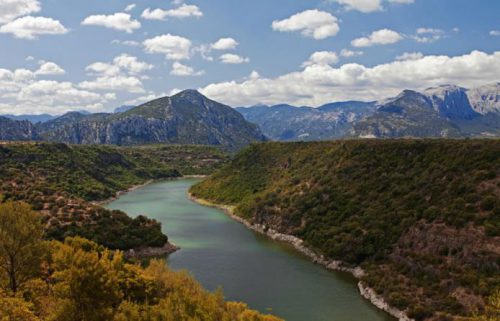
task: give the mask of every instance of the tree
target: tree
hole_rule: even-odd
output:
[[[15,293],[24,282],[33,277],[40,272],[40,264],[44,249],[44,245],[42,240],[43,230],[40,215],[32,210],[28,204],[20,202],[7,202],[0,205],[0,265],[1,279],[7,280],[8,285],[0,284],[3,287],[10,290]]]

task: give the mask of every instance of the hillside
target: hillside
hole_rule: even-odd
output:
[[[237,112],[230,107],[216,102],[207,98],[194,90],[187,90],[171,97],[164,97],[120,113],[110,114],[94,114],[86,115],[79,113],[69,113],[53,120],[37,125],[36,128],[41,140],[73,144],[99,144],[134,145],[159,143],[209,145],[220,146],[230,150],[239,149],[253,142],[266,140],[257,127],[249,123]]]
[[[239,153],[231,163],[191,189],[193,196],[217,203],[235,205],[235,214],[253,223],[304,239],[306,245],[328,258],[343,261],[352,266],[360,265],[366,273],[362,281],[384,297],[393,306],[403,310],[417,320],[452,320],[454,316],[466,316],[481,311],[487,299],[500,285],[500,184],[500,140],[406,140],[374,141],[358,140],[317,143],[270,143],[253,145]]]
[[[80,235],[111,248],[124,250],[146,246],[162,247],[167,241],[167,237],[162,234],[160,224],[141,216],[135,219],[129,218],[124,212],[107,210],[90,202],[104,200],[113,196],[118,192],[153,179],[166,179],[193,174],[206,174],[211,172],[228,158],[216,149],[200,146],[157,146],[121,148],[106,146],[91,146],[42,143],[13,143],[0,145],[0,200],[21,200],[29,203],[33,208],[43,214],[48,237],[62,240],[67,236]]]

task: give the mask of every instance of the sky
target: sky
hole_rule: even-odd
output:
[[[0,0],[0,114],[59,114],[69,111],[109,112],[122,105],[138,105],[158,97],[174,94],[182,89],[197,89],[211,98],[234,107],[267,104],[287,103],[299,106],[317,106],[334,101],[353,100],[373,101],[394,96],[404,89],[420,90],[442,84],[454,84],[469,88],[500,81],[500,1],[494,0],[144,0]]]

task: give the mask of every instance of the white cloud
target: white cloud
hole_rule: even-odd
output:
[[[492,36],[500,36],[500,30],[493,30],[488,33]]]
[[[92,74],[96,74],[100,76],[130,75],[137,75],[152,69],[153,65],[138,60],[138,58],[127,54],[121,54],[113,59],[113,63],[96,62],[91,64],[86,67],[86,70]]]
[[[315,52],[310,56],[308,61],[304,62],[301,67],[305,67],[310,66],[315,64],[324,65],[332,65],[338,63],[339,59],[339,58],[336,52],[328,51],[318,51],[320,52]]]
[[[418,28],[416,31],[416,35],[411,37],[413,39],[421,43],[431,43],[439,40],[443,37],[445,33],[444,31],[440,29],[428,28]]]
[[[94,26],[100,26],[121,31],[124,31],[131,34],[135,30],[141,28],[141,22],[132,19],[130,14],[126,13],[116,13],[111,15],[93,15],[86,18],[82,21],[81,25]]]
[[[114,65],[124,70],[133,74],[138,74],[144,72],[153,68],[153,65],[138,60],[138,58],[127,54],[122,54],[121,56],[115,57],[113,61]]]
[[[369,13],[378,11],[382,11],[384,9],[382,4],[383,0],[330,0],[330,2],[335,2],[343,6],[347,10],[356,10],[365,13]],[[410,4],[414,3],[414,0],[386,0],[391,3],[404,4]]]
[[[402,35],[395,31],[387,29],[383,29],[376,31],[372,32],[368,37],[364,37],[355,39],[350,44],[355,47],[368,47],[376,45],[383,45],[392,44],[400,41],[404,38]]]
[[[88,71],[92,74],[105,75],[109,76],[118,75],[120,72],[120,68],[117,66],[111,64],[100,62],[96,62],[91,64],[86,67],[86,71]]]
[[[414,52],[410,53],[406,52],[396,57],[396,60],[400,61],[413,60],[417,60],[422,58],[425,56],[420,52]]]
[[[140,93],[144,92],[143,85],[140,79],[134,76],[123,76],[125,75],[107,76],[108,75],[98,77],[94,80],[90,81],[85,81],[81,82],[78,86],[83,89],[99,91],[121,91],[135,93]]]
[[[160,9],[158,8],[153,10],[149,8],[145,9],[141,15],[142,18],[150,20],[164,20],[168,17],[177,18],[181,19],[191,17],[202,17],[203,15],[202,11],[198,7],[194,5],[189,5],[183,4],[179,7],[174,9],[166,10]]]
[[[300,31],[303,36],[313,38],[317,40],[324,39],[328,37],[334,36],[339,32],[340,28],[338,24],[338,19],[334,16],[327,12],[314,9],[315,10],[307,10],[296,14],[286,19],[273,21],[272,26],[273,30],[284,32],[291,32]]]
[[[40,35],[58,35],[67,33],[68,31],[59,21],[51,18],[41,17],[25,16],[12,21],[0,27],[0,33],[10,33],[14,35],[14,37],[22,39],[36,39]]]
[[[219,57],[220,61],[225,64],[238,64],[247,63],[251,60],[249,58],[243,57],[240,56],[235,54],[231,54],[227,53],[228,54],[224,54]]]
[[[125,12],[129,12],[133,10],[136,6],[135,2],[134,4],[131,4],[127,6],[126,7],[124,10]]]
[[[0,25],[11,21],[18,17],[37,12],[41,10],[40,2],[37,0],[0,0]]]
[[[382,7],[381,0],[333,0],[333,2],[336,2],[343,6],[348,10],[357,10],[366,13],[383,10],[382,9]]]
[[[37,75],[62,75],[66,73],[64,69],[63,69],[55,63],[51,62],[44,62],[35,73]]]
[[[474,51],[469,54],[454,57],[444,56],[425,56],[417,59],[401,61],[395,61],[370,67],[352,63],[336,67],[328,65],[312,65],[307,67],[302,71],[294,72],[274,78],[250,78],[243,81],[231,81],[211,84],[201,89],[204,94],[216,100],[235,106],[249,105],[261,102],[266,104],[287,103],[302,105],[319,105],[333,101],[357,99],[367,101],[385,98],[396,95],[403,89],[409,89],[422,90],[428,87],[449,83],[455,84],[466,87],[471,87],[497,81],[500,73],[500,51],[489,54],[478,51]]]
[[[166,34],[149,39],[146,39],[143,43],[146,53],[151,53],[164,54],[168,60],[176,60],[189,59],[190,55],[190,51],[192,44],[190,40],[186,38],[170,34]]]
[[[135,41],[131,40],[118,40],[116,39],[111,42],[113,44],[119,44],[127,46],[136,47],[141,45],[140,42]]]
[[[153,65],[138,60],[138,58],[127,54],[121,54],[113,59],[113,63],[96,62],[87,66],[86,70],[97,77],[94,80],[84,81],[79,84],[79,87],[87,90],[104,91],[120,91],[136,93],[143,93],[144,90],[141,78],[143,78],[142,73],[152,69]]]
[[[18,69],[14,70],[0,69],[0,113],[12,113],[16,114],[25,113],[50,113],[55,114],[105,102],[110,97],[86,90],[79,89],[69,82],[61,82],[49,80],[37,80],[36,78],[48,73],[49,70],[55,71],[55,68],[42,66],[40,69],[46,72],[35,72],[25,69]]]
[[[359,56],[363,55],[363,52],[361,51],[354,51],[346,49],[342,49],[340,53],[341,56],[344,57],[348,58],[351,57]]]
[[[236,48],[239,44],[235,39],[231,38],[220,38],[220,39],[211,45],[211,48],[215,50],[231,50]]]
[[[171,75],[182,76],[199,76],[204,74],[205,73],[203,70],[197,71],[195,71],[192,67],[188,66],[176,61],[176,62],[173,63],[171,72],[170,73]]]

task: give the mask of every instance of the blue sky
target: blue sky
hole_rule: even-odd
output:
[[[319,0],[157,0],[129,1],[107,0],[0,0],[0,113],[46,113],[57,114],[71,110],[109,111],[122,104],[139,104],[155,97],[172,94],[181,89],[195,88],[212,98],[234,106],[262,103],[286,103],[316,106],[327,102],[351,99],[367,100],[380,99],[393,95],[406,88],[418,90],[443,83],[452,83],[469,87],[500,81],[500,1],[482,0]]]

